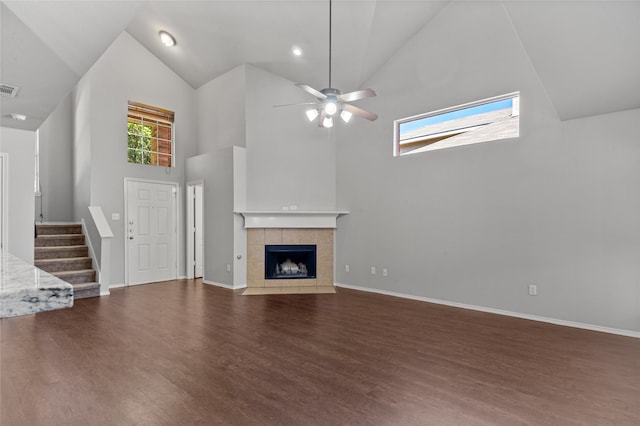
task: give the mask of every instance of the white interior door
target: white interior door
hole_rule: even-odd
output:
[[[196,185],[195,188],[194,210],[195,229],[194,234],[195,240],[194,244],[195,248],[194,265],[194,277],[199,278],[203,277],[203,254],[204,250],[203,243],[204,245],[203,230],[203,189],[202,185]]]
[[[177,279],[177,262],[176,251],[177,242],[176,207],[177,187],[173,184],[127,180],[127,255],[128,285],[139,284]]]
[[[203,234],[203,188],[202,184],[187,184],[187,213],[188,217],[187,224],[187,278],[191,279],[203,277],[203,254],[204,250],[203,243],[204,239]]]

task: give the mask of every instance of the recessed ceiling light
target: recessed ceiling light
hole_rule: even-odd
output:
[[[298,46],[293,46],[292,48],[292,52],[294,56],[302,56],[303,53],[302,48],[301,48]]]
[[[159,32],[159,35],[161,42],[164,46],[171,47],[176,45],[176,41],[174,37],[169,33],[168,32],[163,30]]]

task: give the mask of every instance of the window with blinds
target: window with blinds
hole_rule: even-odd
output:
[[[136,102],[128,101],[128,121],[127,125],[128,137],[128,162],[132,163],[168,167],[173,167],[174,141],[174,133],[173,129],[174,119],[174,112],[160,108]]]

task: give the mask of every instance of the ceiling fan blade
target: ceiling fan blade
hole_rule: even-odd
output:
[[[337,96],[338,100],[345,102],[350,102],[365,98],[372,97],[376,96],[376,92],[369,88],[352,92],[343,94]]]
[[[312,95],[320,99],[326,99],[327,97],[326,95],[319,91],[305,84],[296,84],[297,87],[299,87],[307,92]]]
[[[375,121],[378,117],[378,115],[347,103],[346,103],[344,104],[343,105],[343,109],[356,115],[363,118],[367,119],[371,121]]]
[[[297,103],[287,104],[273,105],[273,107],[283,107],[291,106],[310,105],[316,105],[316,103],[314,102],[307,102],[305,103]]]

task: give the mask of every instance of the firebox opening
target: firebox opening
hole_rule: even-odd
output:
[[[265,245],[265,279],[305,279],[316,278],[316,245]]]

